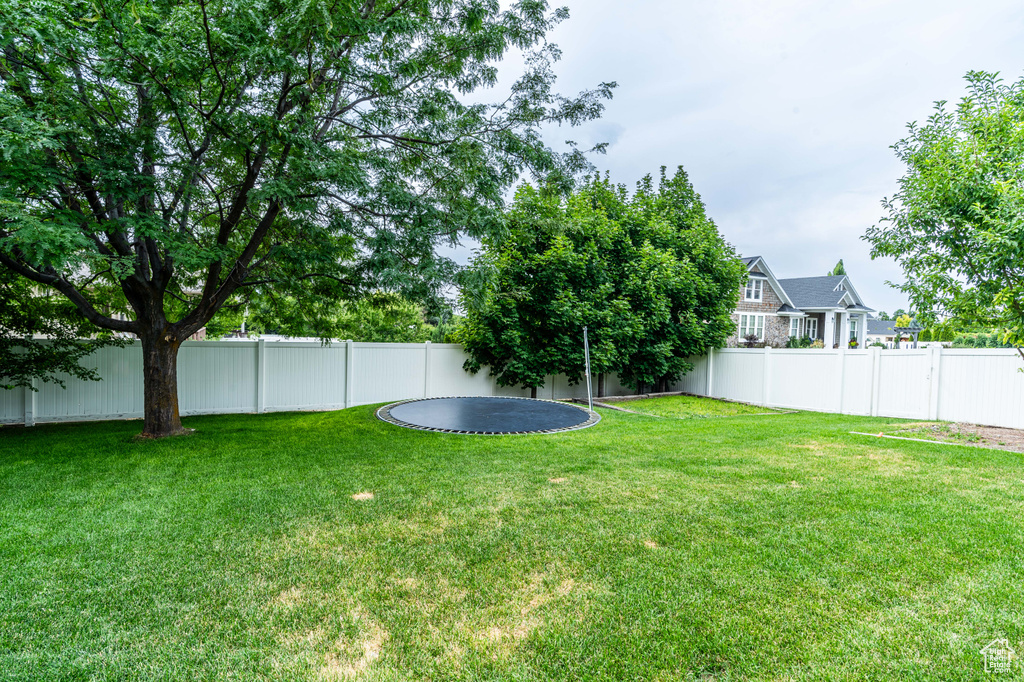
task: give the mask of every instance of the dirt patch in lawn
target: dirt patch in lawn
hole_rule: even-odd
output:
[[[279,593],[272,601],[274,605],[286,608],[292,608],[302,603],[303,599],[303,592],[301,588],[297,587],[292,587]]]
[[[321,679],[336,680],[354,679],[362,675],[380,656],[382,648],[389,638],[389,633],[371,623],[367,633],[353,646],[343,639],[339,639],[335,651],[328,652],[325,657],[325,664],[321,671]]]
[[[1024,453],[1024,430],[959,423],[939,423],[928,422],[908,424],[897,430],[887,431],[887,435],[915,438],[998,449]]]

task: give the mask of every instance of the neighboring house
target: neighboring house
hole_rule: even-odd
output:
[[[881,343],[890,348],[895,346],[896,335],[894,330],[895,320],[868,320],[867,335],[867,342],[869,345],[873,343]]]
[[[845,346],[852,340],[856,340],[862,349],[865,345],[868,317],[874,310],[866,306],[847,275],[797,278],[778,280],[760,256],[742,258],[748,269],[748,279],[740,294],[733,318],[737,325],[737,332],[727,340],[727,346],[734,347],[741,346],[749,333],[755,335],[759,341],[774,347],[784,347],[791,337],[809,337],[823,342],[825,348]]]

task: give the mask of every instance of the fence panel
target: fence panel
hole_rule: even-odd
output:
[[[763,351],[750,351],[742,349],[725,349],[714,353],[713,363],[712,396],[716,397],[745,402],[758,403],[762,402],[765,355]]]
[[[806,410],[838,410],[837,372],[839,352],[831,350],[809,349],[771,350],[770,356],[772,365],[770,372],[769,405],[777,407]],[[732,354],[726,355],[716,352],[714,362],[719,363],[721,358],[733,358]]]
[[[100,419],[141,417],[143,413],[142,353],[140,343],[123,348],[102,348],[82,361],[83,366],[95,369],[104,380],[99,382],[81,381],[67,375],[60,375],[67,388],[62,388],[56,384],[37,382],[38,392],[35,396],[34,420],[38,422],[69,421]]]
[[[552,392],[551,399],[580,399],[585,400],[587,397],[585,377],[574,385],[570,384],[567,377],[562,375],[552,377],[548,377],[548,382],[552,388]],[[597,392],[596,381],[596,375],[592,379],[592,391],[595,396]]]
[[[1018,371],[1024,364],[1017,352],[994,349],[955,349],[943,351],[940,359],[938,407],[938,419],[983,424],[1013,428],[1024,428],[1024,373]]]
[[[701,395],[707,395],[708,361],[708,356],[701,357],[691,357],[687,359],[694,365],[692,371],[682,376],[679,381],[675,382],[672,387],[672,390]]]
[[[345,407],[346,377],[346,343],[334,343],[329,346],[322,346],[284,342],[264,343],[265,401],[265,410],[272,411],[339,409]]]
[[[836,411],[846,414],[869,415],[871,411],[873,380],[873,354],[865,349],[856,351],[846,351],[843,355],[842,401],[840,406]]]
[[[426,355],[425,344],[354,343],[353,348],[353,404],[358,405],[413,398],[421,398],[426,396]]]
[[[454,396],[490,396],[493,392],[493,380],[484,366],[475,376],[463,370],[462,366],[467,358],[461,346],[456,344],[429,344],[429,375],[427,397]]]
[[[25,415],[24,396],[26,392],[23,388],[16,388],[11,390],[6,390],[0,389],[0,424],[15,424],[24,423],[25,419]]]
[[[927,349],[882,351],[879,356],[880,364],[878,394],[878,415],[924,420],[928,418],[931,352]]]
[[[255,412],[257,407],[257,382],[258,342],[219,343],[215,342],[184,342],[180,348],[178,360],[178,387],[180,411],[182,415]]]

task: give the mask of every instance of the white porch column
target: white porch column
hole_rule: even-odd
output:
[[[836,314],[833,310],[824,314],[824,326],[823,341],[825,349],[831,349],[835,339],[835,318]]]
[[[850,340],[850,319],[851,315],[847,312],[842,314],[843,319],[842,330],[842,334],[839,340],[839,346],[842,348],[847,348]]]
[[[867,313],[862,313],[860,316],[860,320],[858,324],[858,348],[862,349],[865,348],[866,336],[868,317]]]

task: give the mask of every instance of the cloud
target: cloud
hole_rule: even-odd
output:
[[[1011,80],[1023,74],[1018,41],[1024,24],[1024,5],[1000,0],[966,5],[957,1],[824,3],[807,0],[724,0],[720,2],[614,2],[610,0],[568,0],[571,16],[550,36],[563,50],[563,59],[556,67],[561,92],[572,93],[612,79],[621,84],[603,119],[574,130],[561,128],[547,132],[552,145],[571,139],[588,146],[599,141],[611,142],[606,156],[595,156],[594,163],[628,186],[662,166],[684,165],[725,237],[743,253],[764,255],[779,277],[823,274],[842,257],[862,294],[875,309],[906,307],[905,299],[883,281],[901,279],[894,262],[870,260],[870,246],[859,237],[883,215],[879,200],[893,193],[902,170],[889,147],[904,134],[907,122],[927,118],[936,100],[957,100],[963,95],[963,75],[970,69],[998,70]]]

